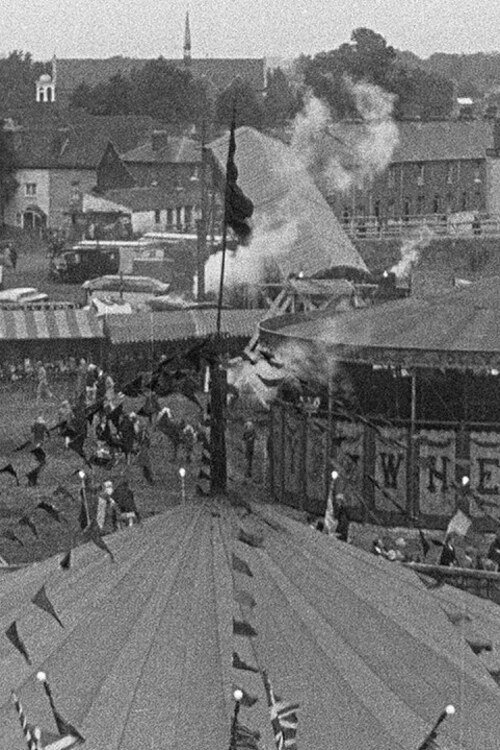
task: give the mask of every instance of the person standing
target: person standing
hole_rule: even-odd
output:
[[[43,400],[47,398],[54,398],[54,396],[50,390],[47,377],[47,371],[40,360],[37,364],[37,382],[36,403],[39,404]]]
[[[254,423],[249,419],[244,426],[242,439],[244,444],[245,457],[246,461],[246,478],[251,478],[252,474],[254,452],[256,437],[256,431]]]
[[[139,521],[139,516],[135,502],[134,493],[130,487],[127,478],[112,492],[113,507],[115,515],[114,522],[115,529],[120,529],[124,524],[129,527]]]
[[[336,496],[336,517],[338,522],[336,532],[337,537],[340,541],[347,542],[349,533],[350,519],[347,509],[344,503],[344,497],[341,493]]]
[[[130,464],[136,438],[136,430],[137,416],[133,411],[131,413],[123,417],[120,423],[120,432],[122,445],[122,449],[126,459],[126,463]]]
[[[446,536],[443,542],[443,546],[439,560],[438,565],[451,567],[454,566],[458,566],[458,561],[455,548],[452,542],[452,536]]]
[[[39,415],[32,426],[31,430],[33,441],[35,447],[42,446],[45,439],[51,437],[45,421],[44,417]]]
[[[18,256],[17,251],[15,245],[11,245],[13,246],[10,246],[10,257],[11,263],[13,270],[16,270]]]
[[[98,495],[97,501],[96,522],[100,530],[103,531],[106,521],[108,510],[114,507],[115,503],[113,499],[114,484],[112,480],[108,480],[103,483],[101,490]]]

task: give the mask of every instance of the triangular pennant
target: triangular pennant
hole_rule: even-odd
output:
[[[59,564],[62,569],[66,570],[70,569],[71,565],[71,550],[69,550],[64,556],[61,560]]]
[[[242,589],[234,589],[233,597],[235,601],[242,606],[247,607],[251,609],[256,606],[256,602],[254,598],[246,591]]]
[[[243,529],[239,529],[238,540],[250,546],[259,548],[263,548],[264,537],[261,535],[248,532]]]
[[[19,481],[18,476],[16,471],[11,463],[9,463],[0,469],[0,473],[7,473],[14,477],[18,486],[19,486]]]
[[[250,569],[247,563],[233,553],[232,554],[232,568],[237,572],[241,573],[250,577],[253,577],[253,574]]]
[[[249,671],[257,673],[261,670],[248,664],[241,659],[236,651],[233,651],[232,664],[233,668],[241,670]]]
[[[35,448],[30,451],[38,462],[42,464],[46,463],[46,453],[42,447],[40,446],[36,446]]]
[[[208,496],[209,493],[205,491],[198,485],[196,485],[195,490],[196,494],[199,496]]]
[[[21,654],[25,659],[30,666],[32,663],[25,645],[22,640],[19,636],[16,623],[15,621],[6,629],[5,634],[9,640]]]
[[[248,637],[253,637],[257,636],[257,632],[250,624],[245,621],[238,621],[233,618],[233,634]]]
[[[42,465],[43,464],[39,464],[39,465],[26,474],[26,476],[28,480],[28,486],[32,487],[37,486],[38,480],[38,476],[39,476]]]
[[[24,449],[30,445],[32,444],[31,439],[29,439],[19,446],[17,446],[14,450],[14,452],[18,452]]]
[[[36,507],[44,511],[53,518],[56,522],[61,523],[61,515],[57,508],[51,503],[47,501],[41,501]]]
[[[61,627],[64,627],[46,593],[45,586],[42,586],[39,590],[31,600],[33,604],[49,614],[56,620]]]
[[[198,476],[198,479],[210,481],[211,478],[210,475],[201,468],[200,468]]]
[[[6,529],[6,530],[2,532],[2,536],[11,541],[19,543],[21,546],[25,546],[23,542],[20,538],[16,536],[12,530],[8,529]]]
[[[89,527],[84,531],[84,537],[86,541],[91,541],[99,548],[107,553],[110,557],[113,563],[114,561],[114,557],[111,551],[102,538],[101,533],[96,521],[94,519]]]

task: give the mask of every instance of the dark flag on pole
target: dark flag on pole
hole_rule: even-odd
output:
[[[25,645],[18,633],[17,626],[15,621],[6,629],[5,634],[9,640],[21,654],[27,662],[28,664],[32,663]]]
[[[246,245],[249,243],[251,235],[251,227],[248,221],[253,213],[254,207],[252,202],[243,192],[237,183],[238,175],[238,171],[234,159],[236,150],[235,127],[236,113],[234,108],[231,125],[226,172],[225,201],[225,219],[227,226],[231,227],[237,239],[239,244]]]
[[[47,675],[43,672],[37,672],[37,678],[42,684],[46,693],[60,737],[65,739],[74,741],[72,745],[66,744],[60,746],[63,747],[73,747],[75,743],[79,744],[85,742],[85,739],[75,727],[70,724],[64,719],[56,708],[51,689],[47,679]]]
[[[11,463],[9,463],[0,469],[0,473],[5,473],[9,474],[15,478],[17,485],[19,485],[19,481],[18,476],[16,471]]]
[[[31,600],[33,604],[52,616],[58,623],[62,627],[64,627],[63,623],[62,623],[46,593],[45,586],[42,586],[41,588],[35,595]]]

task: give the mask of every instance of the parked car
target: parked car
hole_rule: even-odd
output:
[[[26,288],[12,288],[0,292],[0,305],[4,307],[9,306],[21,306],[49,301],[48,295],[35,288],[28,287]]]

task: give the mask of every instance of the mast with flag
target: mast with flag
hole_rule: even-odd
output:
[[[254,205],[237,184],[238,172],[235,162],[236,144],[236,101],[233,108],[226,167],[224,198],[224,213],[222,233],[221,265],[217,314],[215,345],[215,356],[211,365],[210,378],[210,414],[211,494],[215,495],[226,491],[227,475],[225,433],[226,374],[221,363],[221,325],[225,264],[227,245],[227,229],[231,228],[239,244],[248,244],[251,236],[251,227],[249,220],[253,213]]]

